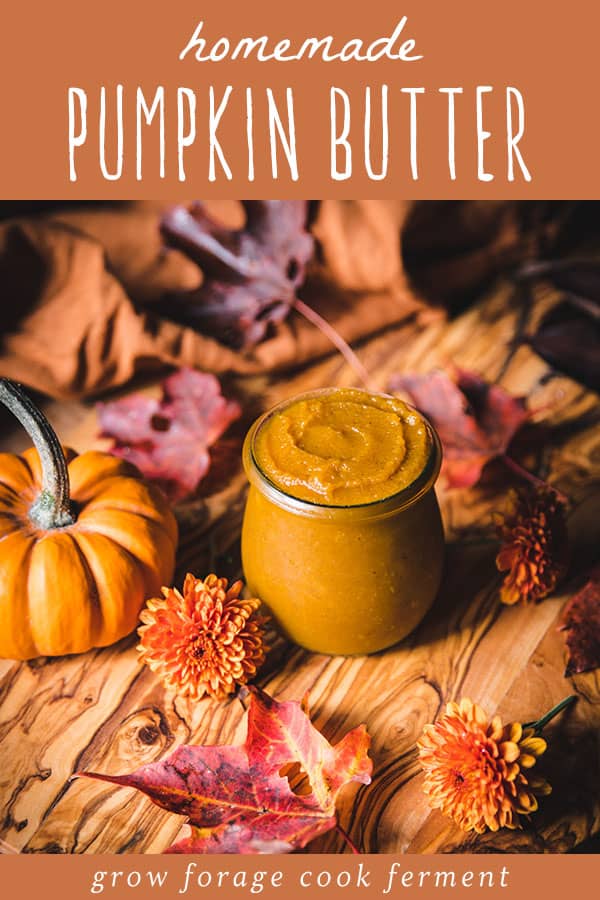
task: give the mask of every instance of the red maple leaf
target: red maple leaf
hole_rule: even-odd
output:
[[[443,370],[435,370],[425,375],[396,375],[390,382],[390,390],[404,392],[413,404],[429,418],[436,429],[442,443],[444,456],[443,471],[448,487],[470,487],[479,480],[484,466],[493,459],[504,454],[517,431],[529,417],[523,398],[515,398],[498,385],[490,384],[475,374],[464,370],[456,370],[456,380],[452,380]]]
[[[285,318],[294,303],[297,289],[304,280],[305,268],[314,251],[313,237],[305,230],[308,211],[308,201],[255,200],[242,202],[247,218],[242,229],[229,229],[212,219],[201,203],[196,202],[189,208],[177,205],[163,216],[161,230],[166,243],[184,253],[201,267],[204,277],[202,285],[195,290],[168,297],[161,309],[163,314],[235,347],[253,346],[264,337],[271,322],[276,323]]]
[[[559,630],[567,631],[566,638],[568,656],[565,677],[598,668],[600,664],[600,563],[591,570],[588,581],[571,599],[564,608],[560,619]]]
[[[157,399],[137,394],[113,402],[97,404],[102,436],[114,438],[115,442],[111,452],[135,464],[148,479],[158,482],[172,501],[179,501],[193,492],[209,469],[210,459],[208,449],[240,414],[239,404],[223,398],[219,382],[215,376],[183,368],[167,378],[162,384],[163,398]]]
[[[295,701],[279,702],[257,688],[251,687],[247,738],[243,746],[181,746],[164,760],[144,766],[129,775],[115,776],[86,772],[81,774],[123,786],[134,787],[147,794],[155,804],[172,812],[187,815],[192,830],[189,836],[172,845],[167,853],[278,853],[304,847],[312,839],[336,826],[335,803],[340,790],[348,782],[370,783],[372,764],[368,756],[370,738],[362,724],[348,733],[333,747],[312,724],[302,705]],[[309,785],[301,792],[292,790],[287,774],[290,770],[302,774]]]

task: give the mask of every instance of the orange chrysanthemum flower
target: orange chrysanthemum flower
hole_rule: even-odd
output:
[[[195,700],[206,694],[221,699],[252,678],[264,661],[267,649],[264,640],[264,618],[256,614],[261,602],[257,599],[243,599],[240,595],[243,585],[239,580],[228,587],[228,580],[209,574],[204,581],[188,574],[184,582],[182,594],[175,588],[163,588],[163,598],[150,599],[140,617],[143,624],[138,630],[140,658],[172,689]]]
[[[510,490],[505,511],[496,517],[498,532],[502,545],[496,559],[497,568],[501,571],[507,571],[500,593],[501,601],[510,606],[520,601],[537,603],[553,591],[566,570],[568,558],[568,542],[564,504],[553,490],[544,486],[518,491]]]
[[[551,787],[543,778],[533,775],[530,771],[546,748],[546,743],[533,728],[514,723],[504,726],[498,716],[489,721],[484,711],[470,700],[465,698],[458,703],[452,702],[447,705],[445,715],[435,724],[426,726],[418,743],[421,764],[425,771],[424,790],[431,806],[454,820],[463,830],[481,833],[488,829],[495,831],[502,827],[521,828],[520,816],[530,814],[538,808],[537,796],[549,794]]]

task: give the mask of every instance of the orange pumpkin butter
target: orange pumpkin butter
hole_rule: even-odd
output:
[[[433,487],[441,464],[441,448],[434,430],[418,412],[396,398],[352,388],[331,388],[307,393],[283,403],[260,418],[249,431],[244,448],[244,463],[250,483],[242,534],[242,560],[249,591],[263,601],[286,636],[313,652],[350,655],[376,652],[400,641],[417,626],[432,604],[441,580],[444,544],[442,522]]]
[[[106,453],[92,451],[77,455],[72,450],[63,451],[50,425],[16,384],[0,378],[0,401],[9,407],[27,429],[36,447],[20,455],[0,453],[0,657],[20,659],[76,653],[111,644],[135,629],[142,604],[173,578],[178,525],[161,491],[145,482],[135,467]]]

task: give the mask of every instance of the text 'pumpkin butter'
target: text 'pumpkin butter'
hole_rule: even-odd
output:
[[[63,449],[47,420],[16,383],[0,378],[0,401],[9,408],[25,427],[35,446],[20,456],[6,453],[0,454],[0,656],[19,659],[83,652],[93,647],[109,645],[134,630],[144,601],[172,579],[178,528],[162,492],[145,482],[133,466],[106,453],[91,451],[79,455]]]

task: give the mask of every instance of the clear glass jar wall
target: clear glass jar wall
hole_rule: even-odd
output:
[[[256,438],[261,428],[295,404],[315,397],[343,401],[344,390],[370,398],[385,397],[347,389],[327,389],[285,402],[259,419],[249,431],[244,448],[244,464],[250,483],[242,533],[242,559],[246,581],[251,592],[262,599],[272,613],[284,635],[311,651],[345,655],[371,653],[395,644],[413,630],[431,606],[440,584],[444,551],[443,528],[434,489],[441,462],[440,444],[434,430],[419,414],[409,408],[426,430],[426,451],[418,475],[405,487],[386,498],[343,506],[314,502],[293,496],[293,487],[282,490],[263,471],[256,457]]]

